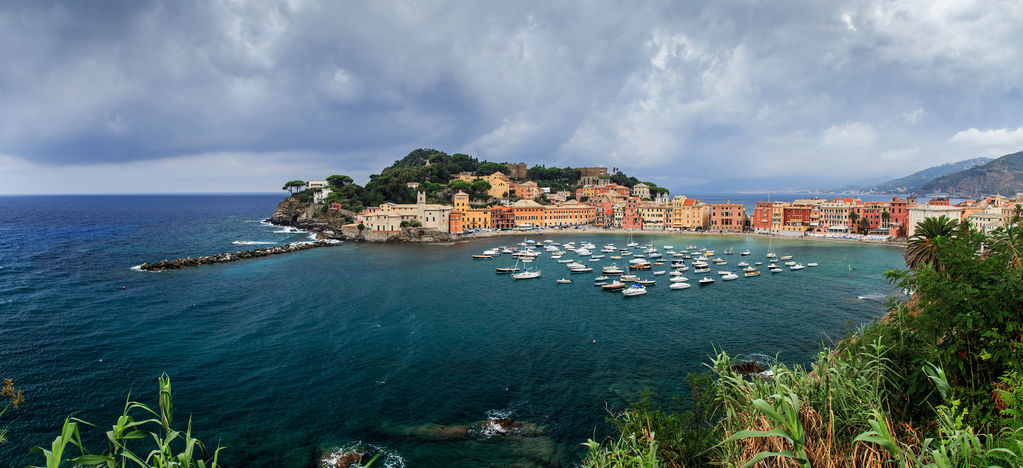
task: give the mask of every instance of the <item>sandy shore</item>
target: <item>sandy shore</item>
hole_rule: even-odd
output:
[[[528,231],[500,231],[472,233],[464,236],[462,240],[480,239],[501,236],[519,236],[541,234],[576,234],[583,235],[587,234],[600,235],[609,234],[626,236],[631,233],[635,236],[666,236],[701,237],[707,236],[716,237],[728,237],[741,238],[745,237],[767,239],[767,238],[849,243],[889,245],[903,247],[907,244],[902,240],[889,241],[879,240],[830,238],[825,238],[810,236],[785,236],[761,234],[749,232],[729,232],[707,231],[696,232],[688,231],[642,231],[619,229],[603,229],[588,227],[578,229],[572,228],[563,229],[545,228]]]

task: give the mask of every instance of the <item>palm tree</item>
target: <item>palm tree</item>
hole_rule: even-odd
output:
[[[881,215],[882,226],[886,228],[887,228],[891,218],[891,214],[886,210],[884,210]]]
[[[914,235],[909,238],[904,255],[907,266],[913,269],[926,265],[930,265],[936,269],[942,269],[936,260],[935,251],[936,247],[935,242],[938,238],[952,236],[955,232],[959,222],[944,215],[938,218],[929,217],[918,223]]]
[[[850,210],[848,217],[848,218],[850,222],[850,228],[851,226],[854,231],[856,228],[857,221],[859,217],[859,214],[854,210]]]

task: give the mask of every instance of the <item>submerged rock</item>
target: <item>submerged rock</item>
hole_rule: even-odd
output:
[[[508,436],[531,437],[546,435],[546,428],[537,424],[521,421],[517,421],[511,418],[496,418],[479,421],[465,425],[450,425],[428,424],[413,426],[399,426],[390,432],[396,435],[406,436],[429,441],[443,441],[473,439],[473,438],[484,439],[499,436]]]

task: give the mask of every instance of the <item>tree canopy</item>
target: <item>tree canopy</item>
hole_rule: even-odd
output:
[[[496,172],[502,172],[507,175],[511,175],[511,171],[507,165],[498,163],[490,162],[485,161],[479,165],[476,171],[475,170],[475,175],[483,176],[492,174]]]
[[[354,184],[354,180],[350,177],[346,175],[332,175],[326,178],[326,180],[332,187],[336,187],[338,188]]]
[[[282,190],[287,190],[294,194],[298,192],[303,190],[307,185],[305,181],[301,180],[292,180],[285,183]]]

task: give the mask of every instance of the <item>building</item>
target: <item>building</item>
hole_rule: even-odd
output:
[[[417,221],[422,228],[434,230],[441,232],[450,232],[449,217],[454,207],[447,205],[427,204],[425,192],[417,192],[417,204],[403,204],[385,203],[376,208],[369,209],[357,215],[357,221],[364,224],[366,228],[374,232],[399,232],[403,221]]]
[[[515,218],[514,211],[511,207],[503,206],[495,206],[490,209],[491,220],[490,221],[490,225],[492,229],[505,230],[515,229]]]
[[[672,199],[671,207],[672,207],[671,227],[674,229],[707,229],[710,224],[710,206],[696,199],[689,199],[684,196],[677,196]]]
[[[582,200],[584,196],[589,200],[611,192],[613,192],[623,197],[629,197],[631,194],[629,187],[611,183],[603,186],[587,185],[576,190],[576,200]]]
[[[579,180],[579,184],[584,186],[587,185],[601,186],[610,184],[610,178],[605,177],[593,176],[581,176]]]
[[[328,187],[329,183],[325,180],[311,180],[307,182],[307,189],[315,189]]]
[[[637,197],[641,199],[647,199],[651,198],[650,186],[644,183],[640,183],[632,187],[631,194],[632,196]]]
[[[313,193],[313,201],[316,205],[324,202],[326,198],[333,191],[328,187],[322,187],[317,191]]]
[[[983,211],[972,213],[965,218],[970,222],[973,227],[987,234],[1001,227],[1005,226],[1003,216],[1002,210],[998,208],[990,208]]]
[[[654,230],[659,231],[671,226],[672,220],[672,206],[649,201],[641,201],[637,207],[638,214],[642,219],[642,225],[644,230]]]
[[[510,182],[509,186],[510,188],[511,194],[520,199],[533,199],[537,197],[541,194],[541,190],[535,182],[531,181],[525,181],[527,182],[520,183]]]
[[[718,231],[743,231],[746,217],[744,204],[729,202],[727,203],[710,204],[710,229]]]
[[[491,186],[487,193],[491,197],[501,199],[507,199],[511,193],[510,180],[508,176],[502,172],[496,172],[492,174],[484,176],[478,176],[474,175],[470,172],[463,172],[455,175],[452,180],[462,180],[471,183],[477,180],[486,180]]]
[[[581,168],[575,168],[580,171],[581,177],[590,177],[605,178],[609,178],[609,174],[606,167],[583,167]]]
[[[928,218],[938,218],[944,215],[953,220],[960,221],[962,208],[954,206],[930,205],[915,205],[908,208],[907,229],[907,236],[914,236],[917,224]]]
[[[487,229],[491,227],[491,216],[490,209],[486,208],[470,208],[468,194],[460,191],[452,196],[454,208],[453,212],[459,213],[460,218],[459,222],[462,229],[465,230]]]
[[[853,232],[854,218],[858,219],[862,214],[862,203],[860,199],[856,198],[836,198],[831,201],[820,204],[820,220],[816,230],[819,232]]]
[[[524,162],[514,163],[507,163],[502,163],[509,168],[510,172],[509,177],[515,179],[523,179],[527,178],[528,174],[528,168]]]
[[[628,197],[622,205],[620,227],[624,229],[635,229],[639,230],[643,229],[642,218],[639,214],[638,206],[641,200],[637,197]]]

